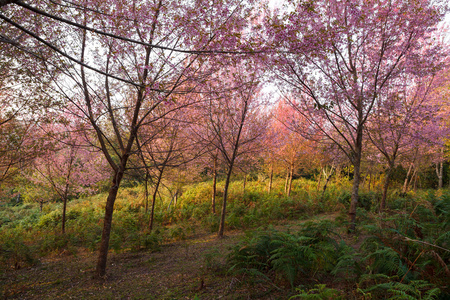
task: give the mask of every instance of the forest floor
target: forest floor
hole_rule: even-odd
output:
[[[42,258],[38,264],[32,267],[0,273],[0,284],[2,299],[288,299],[292,292],[289,287],[281,290],[266,284],[243,282],[242,277],[237,277],[227,272],[226,257],[232,246],[237,244],[244,233],[243,231],[228,231],[223,239],[218,239],[216,234],[198,232],[184,240],[163,244],[159,252],[138,251],[134,252],[110,253],[108,259],[107,276],[102,280],[94,280],[93,276],[96,264],[97,253],[81,251],[75,254],[64,252]],[[284,222],[274,227],[280,230],[293,229],[305,220]],[[321,215],[314,220],[334,219],[335,215]]]

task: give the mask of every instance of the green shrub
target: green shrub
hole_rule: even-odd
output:
[[[378,276],[378,281],[383,280],[383,278],[385,282],[378,283],[371,286],[361,291],[366,295],[370,294],[371,297],[376,296],[377,298],[381,298],[389,300],[400,299],[429,300],[438,299],[440,294],[441,294],[441,290],[434,285],[422,280],[414,280],[407,283],[398,282],[393,278],[386,276]]]
[[[321,222],[319,223],[309,223],[297,234],[292,234],[278,231],[273,229],[263,230],[259,230],[248,234],[244,241],[232,248],[228,260],[231,265],[230,271],[240,274],[248,274],[262,278],[268,278],[268,273],[273,272],[281,276],[290,284],[292,288],[300,277],[308,281],[314,273],[315,277],[330,272],[333,268],[337,260],[338,244],[330,236],[331,222]]]
[[[62,218],[62,216],[60,212],[58,211],[53,211],[41,216],[37,224],[38,227],[54,228],[61,224]]]
[[[9,230],[4,230],[0,231],[0,240],[2,241],[0,244],[0,264],[3,268],[0,269],[18,269],[22,267],[36,264],[38,262],[36,258],[34,246],[28,245],[25,240],[28,237],[23,233],[21,228],[17,228]]]
[[[298,299],[325,300],[344,299],[341,292],[335,289],[329,288],[327,288],[325,284],[316,284],[313,288],[309,289],[297,288],[296,291],[300,293],[289,298],[290,299],[288,300],[300,298]]]

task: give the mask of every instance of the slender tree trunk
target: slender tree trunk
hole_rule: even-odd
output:
[[[362,126],[358,126],[355,148],[353,161],[354,171],[352,191],[350,208],[349,213],[350,226],[349,229],[350,232],[354,232],[356,228],[356,210],[359,199],[359,191],[360,177],[361,175],[360,170],[362,151],[362,137],[363,135],[362,130]]]
[[[215,156],[214,159],[213,171],[213,175],[212,198],[212,214],[216,214],[216,203],[217,185],[217,156]]]
[[[327,187],[328,184],[334,172],[335,168],[333,166],[330,171],[330,173],[327,178],[323,188],[322,195],[322,199],[326,191]]]
[[[409,178],[408,186],[413,185],[414,190],[415,188],[416,183],[417,185],[417,169],[418,168],[414,167],[414,170],[413,175],[412,173],[410,180]]]
[[[436,163],[436,174],[438,178],[438,189],[442,189],[443,185],[443,161],[440,161],[442,162]]]
[[[243,193],[245,193],[246,188],[247,174],[245,174],[243,182]]]
[[[417,171],[416,173],[417,169],[416,167],[415,170],[413,174],[414,178],[414,191],[418,190],[417,189],[418,177]]]
[[[318,192],[320,188],[322,176],[322,174],[323,172],[325,177],[325,168],[323,168],[323,169],[319,171],[319,177],[318,179],[316,191]]]
[[[145,209],[145,214],[149,213],[148,212],[148,196],[149,198],[148,187],[149,173],[146,167],[145,185],[144,187],[145,189],[144,193]]]
[[[410,164],[410,165],[407,172],[403,186],[402,191],[402,193],[406,193],[407,191],[408,184],[409,180],[409,176],[411,172],[412,168],[412,164]]]
[[[294,162],[292,161],[291,163],[289,175],[288,188],[287,195],[289,196],[291,195],[292,185],[293,178],[294,166]]]
[[[290,172],[289,167],[287,170],[285,182],[285,189],[284,187],[285,194],[287,194],[288,188],[289,178]]]
[[[66,194],[64,198],[63,196],[63,205],[62,222],[62,233],[64,236],[65,232],[66,215],[67,203],[67,196]]]
[[[269,184],[268,189],[268,193],[270,193],[272,189],[273,181],[273,166],[271,165],[270,169]]]
[[[443,174],[444,168],[444,149],[442,146],[441,151],[441,159],[440,166],[439,177],[438,188],[441,189],[443,188],[443,178],[444,172]]]
[[[75,154],[73,153],[74,149],[72,147],[68,170],[65,180],[64,192],[62,194],[63,205],[62,222],[62,234],[65,234],[66,214],[67,206],[67,202],[69,193],[70,183],[71,174],[72,174],[73,165],[75,158]],[[58,191],[57,187],[56,189],[56,184],[53,183],[53,180],[51,180],[53,186],[57,193]]]
[[[164,169],[164,167],[163,165],[158,176],[154,191],[152,197],[152,204],[150,218],[149,227],[149,231],[151,232],[153,228],[154,218],[154,214],[156,199],[159,188],[161,182]]]
[[[224,234],[225,220],[226,211],[227,199],[228,192],[232,171],[233,164],[231,164],[228,171],[226,179],[224,188],[223,201],[221,216],[220,224],[219,226],[218,237],[221,238],[222,238]]]
[[[349,212],[350,222],[350,231],[352,232],[355,230],[356,226],[356,208],[358,203],[359,197],[359,193],[360,173],[359,174],[360,166],[360,162],[355,162],[354,169],[354,174],[352,190],[351,199],[351,203]]]
[[[388,169],[386,172],[383,186],[383,190],[382,197],[380,202],[380,206],[379,208],[380,212],[383,212],[385,210],[386,204],[387,194],[390,182],[391,176],[392,176],[393,168],[394,167],[393,163],[389,163]]]
[[[126,163],[127,158],[123,158],[124,161],[121,162],[120,168],[116,171],[114,175],[112,184],[110,188],[106,203],[105,209],[104,222],[101,241],[100,246],[96,270],[96,276],[100,278],[104,277],[106,273],[106,267],[110,236],[114,206],[120,184],[124,174],[124,167]]]

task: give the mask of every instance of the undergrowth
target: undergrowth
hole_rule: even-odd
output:
[[[227,208],[226,229],[246,230],[246,235],[239,245],[232,248],[228,257],[228,274],[245,279],[240,281],[248,285],[264,284],[275,290],[288,290],[292,299],[445,299],[450,293],[448,285],[450,254],[450,193],[446,191],[422,191],[401,194],[393,190],[388,199],[388,208],[382,215],[377,212],[380,194],[373,191],[361,191],[357,216],[358,228],[355,236],[349,237],[346,232],[347,218],[337,217],[336,221],[306,222],[288,231],[275,230],[275,226],[297,220],[309,219],[314,215],[347,211],[350,199],[350,186],[341,182],[337,185],[331,184],[323,195],[311,180],[299,179],[294,181],[291,196],[284,195],[284,180],[279,179],[269,194],[263,181],[248,181],[244,192],[242,181],[236,181],[231,185]],[[42,211],[36,203],[0,202],[0,272],[33,265],[39,262],[40,257],[51,254],[67,253],[75,256],[79,250],[96,251],[100,241],[106,195],[99,195],[70,201],[67,210],[66,234],[61,234],[62,203],[49,203],[44,205]],[[145,211],[143,188],[139,186],[121,189],[116,201],[110,247],[114,252],[135,251],[159,251],[164,243],[186,239],[199,231],[214,232],[218,230],[220,215],[211,213],[211,182],[204,182],[186,187],[176,203],[163,192],[156,202],[153,231],[149,231],[150,216]],[[223,272],[224,267],[213,258],[218,254],[213,252],[204,255],[209,272]],[[217,212],[221,211],[221,184],[216,196]]]

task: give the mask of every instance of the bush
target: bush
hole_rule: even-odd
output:
[[[250,274],[259,278],[268,279],[268,275],[272,272],[279,275],[287,281],[293,287],[299,278],[308,281],[313,275],[317,276],[330,272],[333,268],[337,260],[336,252],[338,252],[339,244],[329,236],[331,234],[330,227],[331,222],[321,222],[316,224],[312,223],[307,224],[299,233],[293,234],[282,232],[272,229],[261,231],[259,230],[253,233],[247,235],[246,239],[233,248],[228,258],[229,263],[231,264],[230,271],[240,274]]]
[[[40,217],[37,226],[43,228],[54,228],[61,224],[62,218],[62,216],[60,212],[58,211],[51,211],[51,212]]]

